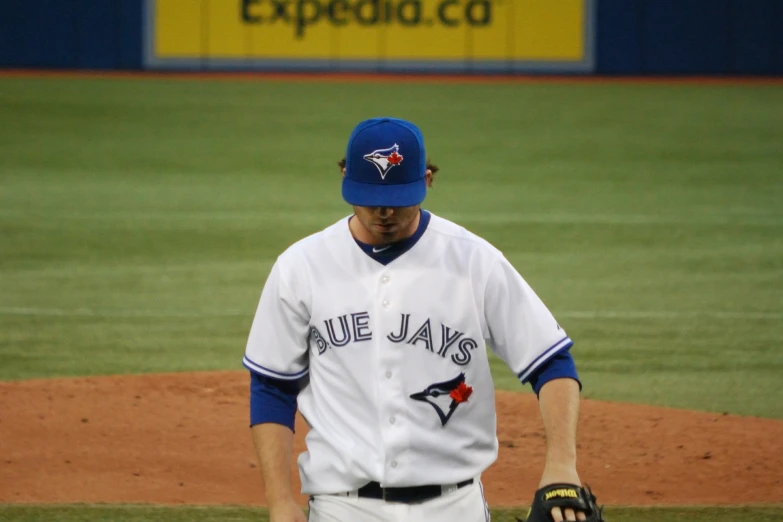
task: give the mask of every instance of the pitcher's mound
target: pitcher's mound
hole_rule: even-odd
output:
[[[244,372],[224,372],[46,380],[0,383],[0,503],[70,503],[74,502],[105,503],[264,504],[264,497],[248,427],[248,375]],[[579,432],[579,469],[582,480],[592,486],[601,503],[631,505],[783,503],[783,422],[771,420],[583,400]],[[497,393],[500,452],[498,460],[482,478],[491,506],[529,505],[543,468],[545,443],[536,400],[531,394]],[[295,452],[303,451],[304,423],[298,418]],[[292,463],[292,476],[298,476]]]

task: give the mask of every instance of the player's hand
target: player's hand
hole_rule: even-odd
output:
[[[582,512],[576,512],[575,514],[573,509],[567,508],[563,511],[561,509],[556,507],[551,510],[551,515],[554,522],[573,521],[582,521],[586,520],[586,515]]]
[[[553,469],[546,467],[540,483],[539,488],[545,487],[552,484],[564,483],[569,484],[582,485],[576,469],[566,468],[568,469]],[[573,521],[583,521],[587,519],[585,513],[577,511],[577,512],[570,508],[561,509],[560,507],[553,507],[550,513],[554,522]]]
[[[307,522],[307,519],[304,514],[302,509],[292,500],[286,502],[280,503],[269,507],[270,518],[270,522]]]
[[[603,513],[603,507],[598,507],[596,497],[587,485],[581,487],[579,480],[574,480],[573,483],[562,483],[558,482],[544,485],[536,491],[532,504],[525,519],[517,517],[517,522],[574,522],[578,521],[595,522],[604,522]]]

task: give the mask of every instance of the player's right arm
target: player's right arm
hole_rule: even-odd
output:
[[[298,392],[303,378],[308,374],[309,294],[303,278],[295,278],[292,271],[278,260],[273,267],[264,286],[250,333],[243,363],[251,373],[250,400],[250,422],[253,441],[263,481],[271,522],[305,522],[304,514],[295,501],[291,480],[292,445]]]
[[[290,467],[292,456],[292,447],[293,433],[288,427],[273,423],[265,423],[252,426],[253,441],[256,450],[265,487],[266,500],[270,513],[270,522],[307,522],[302,510],[295,502],[291,486]]]

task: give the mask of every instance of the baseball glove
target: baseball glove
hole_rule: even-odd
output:
[[[517,522],[554,522],[550,511],[556,507],[563,509],[569,508],[584,512],[586,516],[586,522],[605,522],[602,515],[603,507],[599,508],[596,503],[596,497],[592,493],[589,486],[581,487],[570,484],[554,484],[542,488],[537,491],[527,516],[524,520],[517,517]]]

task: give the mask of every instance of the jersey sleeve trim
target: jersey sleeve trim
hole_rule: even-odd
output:
[[[548,348],[542,353],[529,365],[521,372],[518,375],[519,380],[524,384],[529,379],[531,375],[540,365],[563,349],[570,348],[573,344],[573,342],[567,335],[549,348]]]
[[[308,374],[310,368],[306,368],[299,372],[291,374],[279,372],[266,368],[252,361],[245,355],[243,358],[243,366],[249,370],[261,375],[277,379],[286,380],[296,380]]]

